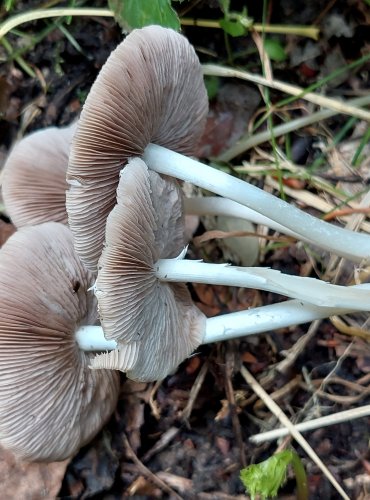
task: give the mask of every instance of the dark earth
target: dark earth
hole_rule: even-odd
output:
[[[243,340],[203,346],[173,374],[159,384],[134,383],[122,377],[121,393],[117,409],[106,427],[69,462],[58,496],[62,499],[119,499],[129,497],[137,499],[173,498],[222,500],[246,497],[239,476],[242,467],[262,461],[279,449],[293,446],[301,456],[307,472],[312,500],[340,498],[321,471],[291,439],[259,445],[249,443],[250,435],[281,426],[244,380],[239,370],[243,363],[293,421],[301,421],[370,403],[370,350],[368,338],[347,335],[328,319],[315,324],[283,329]],[[36,73],[36,77],[29,76],[7,52],[4,46],[0,46],[0,162],[17,138],[41,127],[67,124],[78,117],[82,104],[101,66],[122,38],[121,30],[112,18],[74,18],[71,22],[48,20],[26,24],[18,28],[30,37],[8,34],[7,39]],[[332,1],[270,0],[267,12],[268,23],[314,25],[322,29],[319,42],[291,36],[276,37],[289,54],[285,61],[273,62],[274,78],[306,87],[338,67],[345,66],[369,52],[369,6],[362,0]],[[369,417],[305,433],[306,439],[353,499],[370,498]],[[245,130],[249,120],[263,104],[255,85],[227,79],[217,82],[211,103],[210,119],[199,149],[201,156],[215,156],[236,140]],[[222,30],[187,26],[183,31],[195,47],[202,62],[231,64],[261,74],[260,59],[251,36],[226,39]],[[200,285],[191,287],[192,298],[206,314],[213,315],[286,299],[269,293]],[[320,254],[314,264],[302,246],[295,243],[265,246],[259,263],[287,273],[322,277],[329,264],[328,257]],[[318,139],[333,137],[349,118],[338,115],[331,119],[291,134],[292,160],[305,170],[320,154]],[[364,94],[369,88],[369,65],[363,64],[324,85],[325,95],[349,97]],[[178,10],[189,18],[218,19],[222,16],[217,0],[176,3]],[[216,261],[224,258],[216,239],[201,247],[191,245],[191,256]],[[263,2],[232,2],[232,9],[240,12],[246,3],[249,15],[261,23]],[[35,1],[15,2],[12,14],[39,7],[68,5],[62,2]],[[290,472],[278,498],[295,498],[295,480]],[[6,215],[1,215],[0,235],[3,243],[12,229]],[[232,165],[237,166],[244,160],[250,161],[261,152],[251,150],[235,160]],[[333,174],[325,158],[317,174],[330,179]],[[353,268],[346,263],[337,283],[346,284]],[[334,17],[343,29],[332,32],[325,27]],[[78,44],[77,49],[58,27],[61,22]],[[285,110],[290,119],[301,115],[301,106]],[[285,95],[270,91],[271,102],[281,100]],[[343,142],[354,132],[354,123],[342,137]],[[251,181],[263,187],[265,178],[261,176]],[[359,181],[364,189],[368,176],[365,172]],[[203,234],[205,227],[201,221],[195,235]],[[263,144],[262,149],[271,155],[271,145]],[[94,1],[88,5],[107,7],[105,3]],[[307,190],[317,192],[309,183],[302,183]],[[305,335],[306,343],[299,348],[297,342]],[[352,320],[361,325],[365,319],[358,316]],[[4,7],[0,12],[2,20],[6,18]],[[310,207],[305,209],[321,216]]]

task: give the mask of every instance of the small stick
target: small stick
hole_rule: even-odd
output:
[[[138,469],[140,473],[144,475],[147,479],[153,483],[166,493],[172,498],[179,500],[183,499],[171,488],[161,479],[148,469],[139,459],[132,448],[125,434],[122,435],[123,442],[128,458],[134,462]]]
[[[299,423],[294,426],[297,431],[304,432],[315,429],[336,424],[363,417],[370,416],[370,405],[365,405],[365,406],[344,411],[310,420],[305,422]],[[249,438],[250,441],[257,444],[262,442],[271,441],[278,438],[283,437],[289,434],[289,430],[286,428],[280,428],[254,435]]]
[[[202,386],[205,378],[208,371],[208,364],[209,363],[205,362],[202,367],[198,374],[196,379],[191,389],[188,401],[184,409],[181,414],[181,420],[187,423],[190,417],[193,407],[193,406]]]

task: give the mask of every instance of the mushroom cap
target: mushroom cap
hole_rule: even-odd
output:
[[[193,303],[185,284],[161,282],[154,274],[154,265],[159,258],[176,258],[184,247],[184,227],[181,192],[176,182],[170,178],[164,179],[154,172],[150,171],[141,159],[135,158],[122,170],[117,191],[117,204],[108,217],[106,231],[106,246],[99,261],[99,268],[95,291],[98,301],[102,325],[106,338],[117,340],[118,350],[96,356],[91,363],[92,368],[110,368],[125,371],[130,379],[145,381],[163,379],[198,347],[203,337],[206,318]]]
[[[106,218],[115,204],[119,172],[130,157],[142,155],[147,145],[152,142],[184,154],[193,154],[205,123],[208,107],[208,102],[200,64],[194,50],[185,37],[170,29],[157,26],[149,26],[131,32],[112,53],[100,72],[86,100],[72,144],[67,176],[70,187],[67,193],[67,209],[70,226],[75,238],[75,248],[86,266],[94,272],[103,247]]]
[[[0,251],[0,443],[23,459],[34,461],[57,461],[69,457],[95,436],[110,416],[116,405],[119,387],[118,374],[110,371],[95,372],[88,368],[92,355],[82,352],[77,345],[74,333],[80,324],[95,324],[97,317],[96,298],[88,290],[93,281],[93,276],[85,270],[74,250],[72,235],[67,227],[59,223],[48,222],[39,226],[22,228],[7,241]]]
[[[65,194],[68,187],[66,180],[66,174],[68,163],[68,158],[73,135],[76,129],[76,122],[67,127],[60,128],[52,127],[37,131],[29,135],[16,144],[9,155],[4,167],[3,174],[2,190],[6,208],[11,219],[17,228],[52,221],[67,224],[67,219]]]

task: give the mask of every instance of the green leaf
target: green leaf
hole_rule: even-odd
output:
[[[233,20],[229,19],[224,19],[219,21],[219,23],[222,29],[228,34],[234,37],[243,36],[247,32],[246,28],[242,25],[238,19]]]
[[[207,91],[208,97],[209,100],[213,99],[217,95],[220,85],[220,80],[218,77],[205,75],[204,80],[205,86]]]
[[[241,470],[240,477],[244,485],[252,500],[259,494],[263,500],[269,497],[275,497],[277,494],[280,487],[286,481],[286,472],[287,466],[292,462],[292,451],[286,450],[272,456],[263,462],[253,465]]]
[[[140,28],[145,26],[154,24],[172,28],[178,32],[180,29],[180,21],[176,12],[172,9],[170,0],[153,0],[149,2],[148,0],[108,0],[109,7],[114,11],[116,22],[126,31],[130,31],[135,28]]]
[[[222,11],[224,12],[225,16],[227,16],[229,12],[230,4],[230,0],[220,0],[220,6]]]
[[[275,39],[270,39],[268,38],[264,40],[264,47],[270,59],[277,62],[281,62],[287,59],[287,55],[285,51],[285,50],[282,46],[279,41]]]

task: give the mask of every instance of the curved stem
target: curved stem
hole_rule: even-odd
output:
[[[205,215],[222,216],[227,216],[244,219],[253,223],[264,225],[279,232],[296,238],[303,239],[300,235],[288,229],[282,225],[262,215],[261,214],[227,198],[207,196],[208,197],[200,197],[184,198],[184,207],[186,215],[197,215],[201,216]],[[305,241],[309,242],[308,237]]]
[[[212,264],[196,261],[173,259],[159,259],[154,266],[154,273],[159,280],[170,282],[191,282],[252,288],[269,291],[307,302],[321,307],[340,308],[362,311],[370,311],[370,285],[351,286],[349,287],[334,285],[316,279],[286,275],[278,271],[266,268],[237,267],[220,264]]]
[[[317,245],[326,250],[358,263],[370,257],[370,236],[365,234],[357,233],[329,224],[306,213],[278,198],[248,183],[213,168],[157,145],[149,144],[144,153],[144,160],[151,169],[163,174],[175,177],[182,180],[190,182],[202,188],[239,203],[253,210],[278,223],[297,234],[299,238]]]
[[[56,8],[52,9],[36,9],[13,16],[0,25],[0,39],[14,28],[24,23],[36,20],[57,17],[68,16],[111,17],[115,17],[112,10],[100,8]]]

